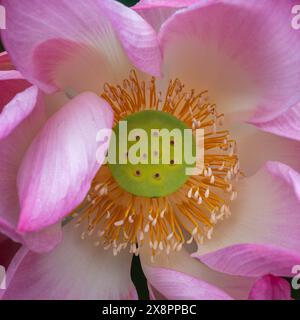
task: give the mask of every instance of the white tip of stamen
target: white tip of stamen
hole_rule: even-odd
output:
[[[104,187],[102,187],[99,192],[100,197],[101,196],[106,195],[108,194],[108,190],[106,186]]]
[[[151,214],[149,214],[148,219],[151,221],[155,220],[154,219]]]
[[[199,198],[199,191],[198,188],[194,195],[194,198],[197,199]]]
[[[110,211],[107,211],[106,219],[110,219],[111,215]]]
[[[225,162],[222,162],[221,168],[220,166],[219,169],[220,171],[224,170],[225,164]]]
[[[81,235],[81,239],[84,240],[86,235],[86,233],[84,231]]]
[[[192,235],[189,239],[189,240],[186,241],[187,244],[191,244],[193,242],[194,238]]]
[[[188,190],[188,198],[192,198],[193,190],[193,188],[190,188],[189,192]]]
[[[134,220],[131,214],[128,219],[131,224],[134,223]]]
[[[201,196],[198,198],[198,204],[202,204],[203,200]]]
[[[227,179],[230,180],[231,180],[232,176],[231,170],[227,172]]]
[[[144,233],[141,231],[140,230],[139,239],[141,241],[145,240],[144,239]]]
[[[135,253],[136,253],[137,248],[135,243],[133,244],[132,245],[132,252]]]
[[[209,166],[207,172],[208,177],[212,176],[212,170]]]
[[[169,243],[166,248],[166,254],[169,255],[171,250],[171,247]]]
[[[152,226],[155,226],[157,222],[157,218],[155,218],[152,222]]]
[[[146,225],[144,229],[144,232],[147,233],[149,232],[150,227],[149,223],[147,224]]]
[[[208,198],[210,194],[210,190],[208,188],[205,192],[205,198]]]
[[[101,231],[97,231],[99,232],[97,233],[99,237],[102,237],[103,236],[105,232],[100,230]]]
[[[212,213],[210,218],[210,222],[214,224],[218,223],[217,222],[216,214],[214,213]]]
[[[234,167],[233,171],[235,175],[238,173],[239,169],[239,164],[238,161]]]
[[[215,176],[211,176],[210,183],[213,184],[215,183]]]
[[[161,240],[159,244],[159,248],[162,252],[164,250],[164,246],[162,241]]]
[[[163,219],[166,212],[166,209],[162,210],[164,211],[161,211],[160,215],[161,219]]]
[[[221,213],[216,217],[217,219],[218,220],[223,220],[224,214],[225,216],[225,211]]]
[[[182,249],[183,243],[179,243],[176,249],[176,251],[180,251]]]
[[[207,238],[210,240],[212,238],[213,228],[210,228],[207,233]]]
[[[195,236],[196,235],[198,231],[198,227],[195,227],[192,232],[192,236]]]
[[[237,193],[238,192],[234,191],[231,193],[230,200],[233,201],[237,198]]]
[[[102,184],[97,184],[94,189],[96,192],[100,189],[101,185]]]
[[[172,239],[174,234],[172,233],[174,232],[170,233],[167,237],[167,239],[168,241]]]
[[[124,224],[124,220],[118,220],[120,221],[117,221],[113,224],[117,227],[122,226]]]

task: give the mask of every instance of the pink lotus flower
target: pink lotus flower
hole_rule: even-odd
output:
[[[259,1],[255,0],[141,1],[133,10],[111,0],[48,0],[1,0],[7,11],[7,29],[1,35],[16,71],[5,53],[0,58],[0,154],[0,230],[5,236],[23,245],[11,259],[17,247],[5,238],[0,240],[0,263],[7,265],[7,289],[1,292],[2,299],[136,299],[136,292],[130,278],[132,254],[139,254],[154,299],[157,293],[169,299],[290,299],[290,285],[280,277],[291,276],[292,267],[300,263],[300,216],[299,212],[300,196],[300,130],[300,89],[300,33],[291,28],[291,9],[295,1],[275,0]],[[204,128],[206,135],[204,173],[185,182],[177,192],[160,197],[139,197],[124,190],[95,156],[99,145],[95,138],[99,129],[110,128],[125,116],[147,109],[161,110],[169,113],[190,126]],[[64,219],[71,214],[74,219],[70,222]],[[114,250],[105,250],[109,245]],[[136,171],[137,180],[141,172]]]

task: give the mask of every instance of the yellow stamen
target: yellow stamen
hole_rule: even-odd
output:
[[[216,223],[230,216],[229,203],[237,197],[235,185],[240,173],[239,163],[236,153],[236,142],[230,138],[229,131],[217,129],[223,124],[224,114],[218,114],[216,105],[210,102],[207,90],[197,94],[195,90],[185,91],[179,79],[171,80],[165,95],[157,91],[155,78],[151,78],[149,82],[139,81],[136,72],[132,71],[129,78],[124,80],[122,86],[117,85],[105,84],[102,96],[111,106],[115,114],[115,124],[131,113],[147,110],[158,110],[170,113],[187,124],[192,129],[203,128],[205,133],[204,148],[204,169],[202,174],[197,176],[191,176],[185,185],[178,191],[168,196],[157,198],[147,198],[135,196],[122,189],[114,179],[106,165],[102,166],[94,179],[88,195],[76,213],[77,224],[86,224],[88,235],[96,234],[95,247],[102,243],[105,248],[112,247],[115,254],[129,246],[131,253],[138,254],[141,246],[146,245],[150,246],[153,256],[164,250],[168,253],[172,250],[180,250],[183,244],[195,241],[200,246],[205,238],[210,239]]]

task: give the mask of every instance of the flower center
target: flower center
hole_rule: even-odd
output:
[[[186,172],[187,168],[194,164],[194,162],[190,165],[186,162],[186,158],[185,154],[191,154],[195,145],[192,134],[183,140],[186,131],[189,130],[187,125],[172,115],[161,111],[153,110],[147,110],[132,114],[117,124],[114,130],[116,139],[112,139],[111,146],[113,153],[116,149],[116,157],[117,161],[108,165],[112,175],[121,188],[134,195],[150,198],[155,198],[169,195],[175,192],[186,182],[189,177]],[[127,131],[129,134],[130,141],[127,141]]]
[[[102,96],[111,106],[115,114],[114,136],[122,136],[122,122],[126,122],[129,135],[128,146],[122,146],[116,138],[116,157],[119,161],[102,166],[94,179],[89,194],[73,215],[77,217],[76,225],[86,224],[86,231],[82,233],[82,240],[87,236],[94,237],[95,246],[103,245],[105,249],[112,248],[114,255],[129,246],[131,252],[137,255],[142,247],[146,245],[151,248],[153,258],[162,250],[168,254],[172,250],[180,250],[184,244],[195,242],[200,246],[205,239],[211,239],[214,227],[220,221],[230,216],[230,204],[237,196],[235,186],[240,173],[235,141],[231,139],[228,130],[219,128],[223,123],[223,114],[219,114],[215,104],[210,101],[206,91],[198,93],[194,90],[187,91],[179,79],[171,80],[164,95],[157,90],[155,77],[148,82],[139,80],[136,74],[133,70],[129,78],[124,80],[122,85],[114,86],[106,83]],[[197,133],[198,128],[203,132],[202,156],[203,160],[200,174],[186,175],[186,169],[194,166],[196,162],[177,161],[186,155],[187,150],[198,151]],[[165,144],[149,147],[150,140],[155,136],[160,137],[161,128],[169,132],[175,129],[182,135],[187,129],[191,129],[193,138],[188,140],[183,139],[184,149],[176,148],[179,140],[169,135],[170,140]],[[164,154],[171,156],[165,162],[153,163],[153,160],[164,160]],[[111,141],[109,152],[113,149]],[[171,152],[163,152],[168,148]],[[131,161],[137,158],[139,162]]]

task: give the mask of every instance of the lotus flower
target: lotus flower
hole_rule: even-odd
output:
[[[111,0],[23,0],[1,0],[7,11],[7,29],[1,33],[8,54],[1,54],[0,137],[0,230],[5,236],[23,245],[11,259],[16,249],[7,238],[0,241],[1,256],[7,269],[7,289],[1,292],[2,299],[135,299],[137,295],[130,277],[132,254],[139,255],[152,298],[183,299],[290,299],[290,284],[281,277],[292,276],[292,266],[300,264],[300,213],[300,160],[300,105],[300,33],[291,28],[291,9],[296,1],[276,0],[220,0],[178,1],[144,0],[131,9]],[[149,129],[177,122],[194,130],[204,129],[204,169],[200,175],[184,179],[174,160],[162,167],[112,167],[104,163],[104,156],[95,157],[103,141],[96,139],[99,130],[115,128],[123,118]]]

